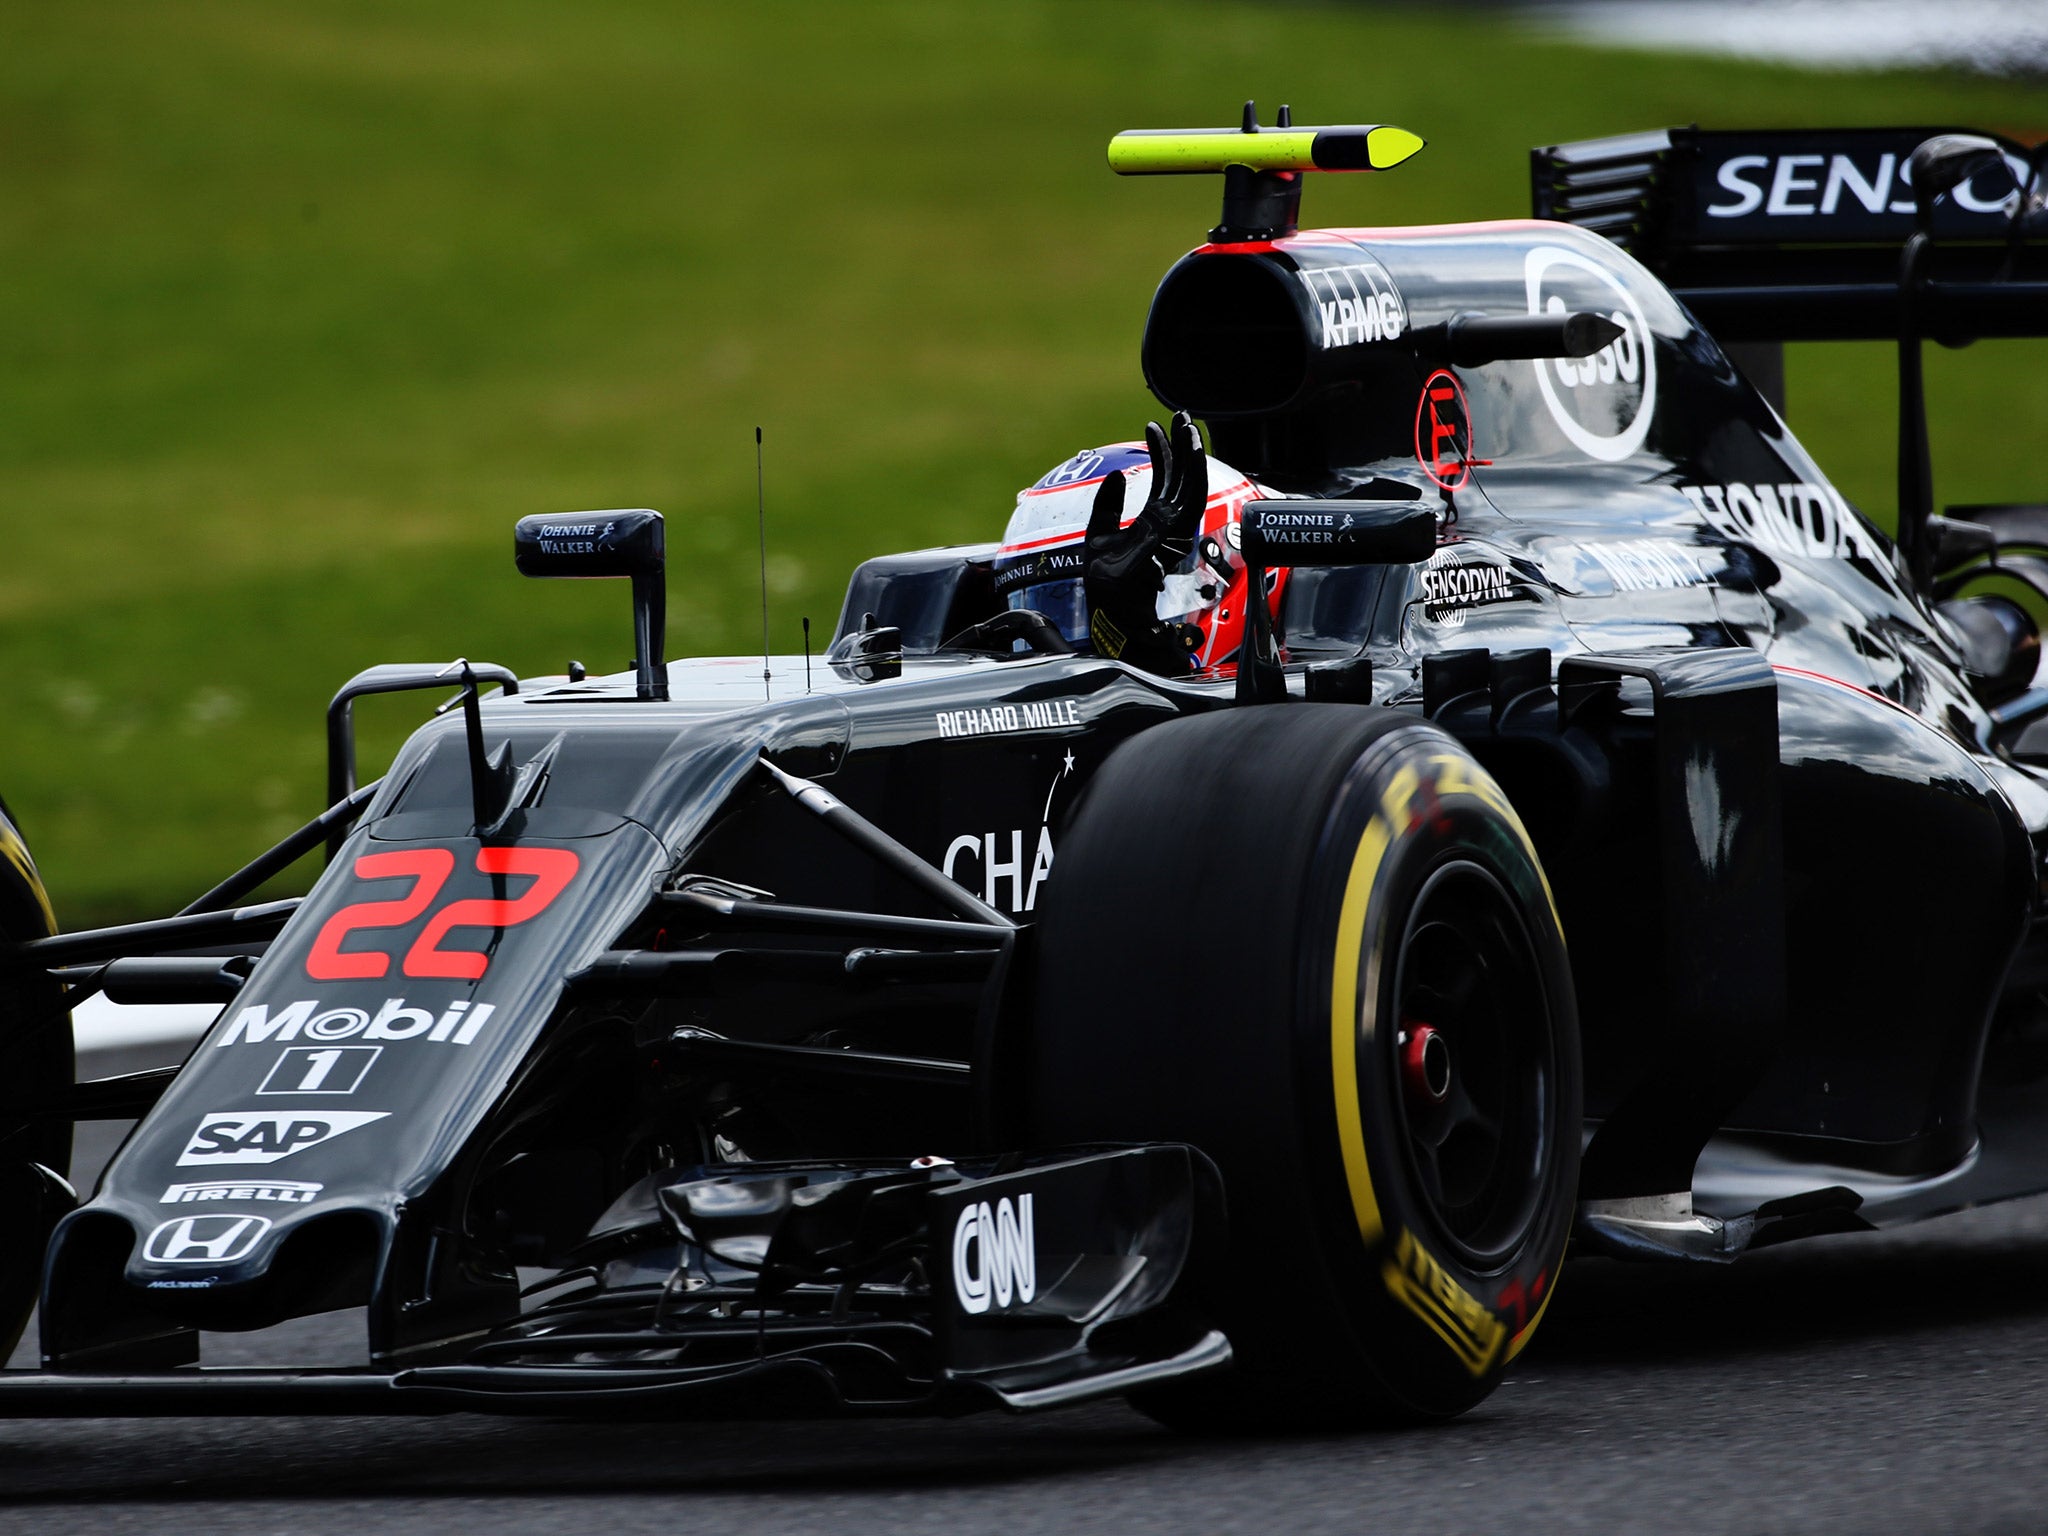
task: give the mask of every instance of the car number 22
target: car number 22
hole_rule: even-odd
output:
[[[485,974],[491,956],[474,950],[441,948],[442,943],[457,929],[482,928],[499,932],[537,917],[567,888],[579,868],[578,854],[566,849],[534,847],[483,847],[474,852],[475,871],[487,876],[527,877],[531,882],[515,897],[467,897],[440,904],[404,951],[400,969],[406,977],[477,979]],[[455,851],[438,846],[364,854],[355,860],[352,872],[359,881],[412,881],[403,894],[390,899],[355,902],[334,913],[321,928],[307,953],[306,970],[316,980],[371,979],[389,975],[394,953],[379,949],[342,949],[343,940],[357,931],[405,929],[432,909],[456,867]]]

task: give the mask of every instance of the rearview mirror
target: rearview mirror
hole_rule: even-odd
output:
[[[1458,367],[1475,367],[1498,361],[1590,357],[1626,333],[1621,325],[1592,311],[1566,312],[1561,310],[1549,314],[1493,316],[1467,311],[1452,317],[1443,327],[1450,359]]]
[[[662,514],[649,508],[531,515],[515,524],[515,565],[523,575],[545,578],[630,578],[632,585],[637,696],[642,699],[667,699],[668,691],[663,657],[665,633],[665,535]]]
[[[531,577],[591,578],[630,577],[647,570],[661,571],[665,563],[664,523],[661,514],[648,508],[534,515],[522,518],[515,526],[515,564],[521,573]]]
[[[1242,543],[1248,566],[1339,566],[1377,564],[1412,564],[1430,559],[1437,545],[1438,524],[1435,510],[1417,501],[1253,500],[1242,509]]]
[[[1976,134],[1954,133],[1934,136],[1922,142],[1908,158],[1908,173],[1913,191],[1919,228],[1924,232],[1931,232],[1935,199],[1996,165],[2010,182],[2017,184],[1997,142]]]

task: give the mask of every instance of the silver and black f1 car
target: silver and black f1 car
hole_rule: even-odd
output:
[[[38,1303],[43,1368],[0,1375],[4,1414],[523,1411],[699,1415],[1039,1408],[1117,1393],[1175,1425],[1443,1418],[1480,1401],[1533,1335],[1572,1241],[1580,1252],[1698,1262],[2048,1189],[2048,951],[2041,939],[2048,693],[2031,688],[2048,568],[2040,507],[1934,516],[1918,392],[1920,340],[2048,333],[2037,166],[2017,147],[1962,133],[1652,134],[1538,152],[1535,221],[1298,232],[1304,173],[1387,168],[1420,144],[1400,129],[1257,127],[1118,136],[1117,170],[1221,172],[1224,221],[1160,283],[1143,342],[1147,382],[1273,495],[1244,513],[1243,566],[1292,569],[1276,613],[1253,579],[1246,642],[1224,666],[1168,677],[1074,647],[996,593],[991,545],[881,557],[858,568],[824,659],[664,661],[662,522],[647,510],[527,517],[515,537],[526,574],[631,579],[636,663],[625,675],[524,678],[485,664],[371,667],[329,709],[330,810],[169,919],[61,935],[14,826],[0,818],[0,1334],[14,1339]],[[1808,336],[1899,338],[1904,386],[1899,539],[1848,506],[1769,404],[1773,342]],[[225,1004],[183,1068],[74,1085],[68,1009],[87,995]],[[199,1336],[353,1305],[367,1317],[366,1365],[285,1372],[203,1367]],[[350,711],[368,693],[460,690],[374,784],[357,785]],[[74,1121],[140,1118],[89,1200],[66,1182]],[[325,846],[328,866],[304,900],[244,904],[266,878]]]

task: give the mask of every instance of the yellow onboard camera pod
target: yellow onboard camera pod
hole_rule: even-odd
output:
[[[1131,130],[1115,134],[1107,149],[1110,169],[1123,175],[1223,173],[1225,180],[1223,221],[1209,234],[1212,242],[1270,239],[1293,233],[1297,226],[1302,171],[1348,172],[1388,170],[1410,158],[1425,142],[1417,135],[1393,125],[1352,125],[1315,128],[1294,128],[1289,108],[1282,106],[1277,127],[1260,128],[1253,102],[1247,102],[1239,129]]]
[[[1412,156],[1425,143],[1417,135],[1393,125],[1355,125],[1313,129],[1256,129],[1250,133],[1229,129],[1177,130],[1128,130],[1110,140],[1108,155],[1111,170],[1126,175],[1216,173],[1237,165],[1253,171],[1374,171],[1391,169]]]

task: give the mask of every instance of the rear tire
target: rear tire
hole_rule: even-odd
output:
[[[1062,842],[1045,897],[1021,1088],[1027,1134],[1040,1143],[1181,1139],[1203,1148],[1222,1169],[1229,1210],[1227,1243],[1194,1299],[1234,1344],[1231,1372],[1141,1395],[1137,1405],[1175,1427],[1334,1426],[1447,1418],[1483,1399],[1530,1336],[1552,1290],[1571,1225],[1579,1155],[1580,1087],[1576,1017],[1562,936],[1534,848],[1498,786],[1448,735],[1405,714],[1347,705],[1293,704],[1224,711],[1147,730],[1117,751],[1091,783]]]

